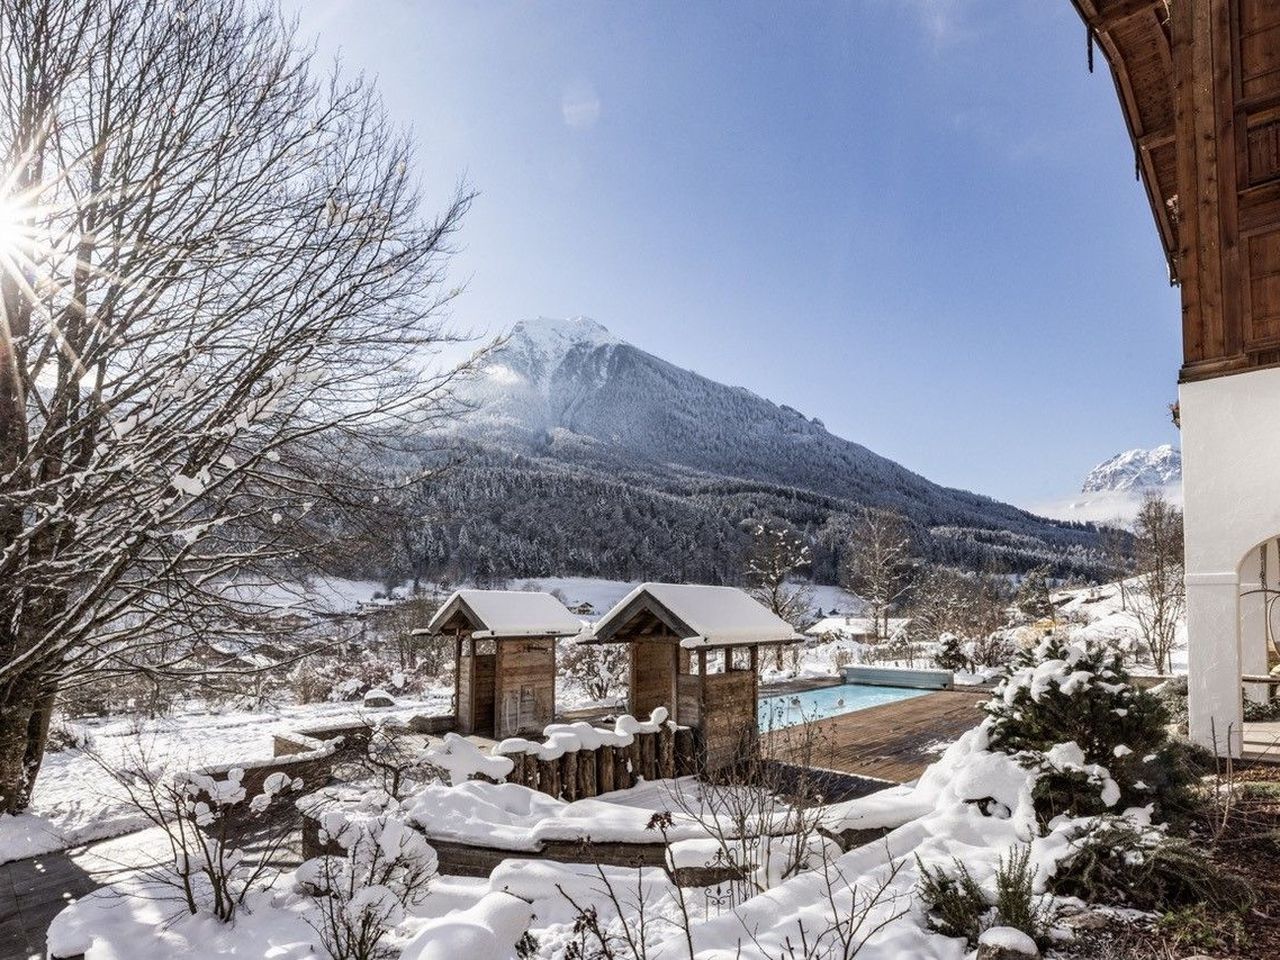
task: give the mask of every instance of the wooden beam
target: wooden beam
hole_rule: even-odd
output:
[[[1173,127],[1165,128],[1147,133],[1138,138],[1138,145],[1140,149],[1146,152],[1170,145],[1174,142],[1175,134]]]
[[[1164,0],[1120,0],[1091,18],[1093,29],[1100,33],[1108,32],[1124,22],[1137,16],[1153,12],[1158,13],[1165,13],[1168,8]]]

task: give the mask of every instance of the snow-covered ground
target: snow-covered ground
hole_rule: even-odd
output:
[[[78,723],[90,736],[91,751],[67,750],[48,754],[41,769],[30,811],[16,816],[0,814],[0,863],[63,849],[141,829],[149,823],[131,806],[103,763],[118,768],[144,759],[150,766],[161,765],[177,770],[265,759],[272,756],[272,736],[311,723],[337,723],[369,716],[407,718],[415,714],[447,712],[451,689],[418,701],[400,701],[396,708],[365,710],[360,703],[331,703],[285,706],[272,711],[235,711],[190,705],[171,716],[154,719],[120,718]]]
[[[1137,617],[1133,614],[1134,606],[1144,601],[1137,594],[1133,580],[1123,582],[1054,592],[1058,618],[1068,621],[1067,631],[1073,637],[1133,650],[1138,647],[1141,634]],[[1178,626],[1172,657],[1172,666],[1174,674],[1185,674],[1187,670],[1187,641],[1185,619]],[[1129,660],[1129,666],[1136,674],[1158,673],[1144,653]]]
[[[765,960],[788,955],[788,943],[841,943],[842,933],[861,920],[860,960],[961,960],[969,952],[963,941],[931,931],[918,889],[921,866],[949,869],[961,861],[977,883],[989,889],[1001,858],[1026,848],[1037,893],[1093,821],[1062,816],[1047,831],[1039,826],[1032,797],[1036,774],[1009,755],[989,750],[986,724],[953,743],[917,783],[828,807],[821,818],[834,831],[875,827],[889,830],[883,840],[842,853],[827,843],[799,871],[759,877],[763,892],[729,905],[693,890],[681,892],[661,868],[626,869],[513,858],[500,864],[486,881],[437,877],[428,896],[396,923],[392,941],[401,960],[454,960],[464,954],[477,960],[510,960],[524,932],[522,957],[559,957],[583,932],[581,910],[593,911],[608,935],[627,929],[644,941],[642,956],[687,955]],[[263,956],[300,959],[314,954],[317,901],[303,894],[293,874],[284,874],[272,889],[255,895],[235,925],[184,915],[174,903],[156,899],[163,891],[132,878],[121,887],[131,897],[100,891],[67,908],[53,923],[49,942],[56,954],[84,951],[90,960],[128,956],[135,960],[191,956]],[[459,809],[480,799],[485,807],[513,805],[507,787],[477,783],[439,788],[425,802],[438,803],[444,794],[457,793]],[[1149,823],[1150,809],[1131,808],[1122,814],[1140,829]],[[716,853],[698,862],[700,847],[686,841],[686,865],[718,862]],[[638,788],[651,801],[660,784]],[[1110,781],[1100,776],[1104,803]],[[636,811],[652,803],[625,804]]]

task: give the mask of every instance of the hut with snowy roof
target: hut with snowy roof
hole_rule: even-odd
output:
[[[556,639],[577,635],[583,628],[582,622],[549,593],[535,592],[463,589],[451,594],[426,627],[427,633],[454,637],[456,665],[455,698],[458,733],[501,739],[527,733],[539,732],[555,718]]]
[[[734,762],[758,735],[758,648],[802,641],[790,625],[738,588],[721,586],[645,583],[634,589],[597,622],[588,643],[625,643],[630,646],[629,712],[637,717],[646,716],[657,707],[666,707],[673,722],[697,730],[709,771]]]

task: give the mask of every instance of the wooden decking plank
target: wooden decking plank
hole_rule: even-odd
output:
[[[986,692],[941,691],[817,721],[818,737],[828,744],[825,749],[816,749],[812,759],[815,764],[841,772],[902,782],[916,779],[938,756],[935,746],[952,740],[981,721],[983,715],[977,707],[990,695]],[[778,741],[778,734],[765,736],[767,751],[773,741],[779,759],[794,757],[797,751]]]

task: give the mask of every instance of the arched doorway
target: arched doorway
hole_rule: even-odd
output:
[[[1280,662],[1280,535],[1262,541],[1247,553],[1239,566],[1239,630],[1241,665],[1245,699],[1257,703],[1266,703],[1275,695],[1271,685],[1256,679],[1269,674]]]

